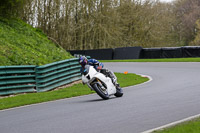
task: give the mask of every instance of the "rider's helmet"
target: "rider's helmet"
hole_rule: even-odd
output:
[[[87,64],[88,60],[85,56],[81,56],[79,59],[79,63],[81,66],[85,66]]]

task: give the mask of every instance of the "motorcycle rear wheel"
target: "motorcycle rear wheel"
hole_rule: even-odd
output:
[[[99,84],[95,84],[94,83],[93,88],[100,97],[105,100],[109,99],[109,95],[108,95],[107,91],[102,90],[101,86]]]
[[[114,95],[117,97],[122,97],[123,96],[123,92],[122,88],[116,88],[116,93]]]

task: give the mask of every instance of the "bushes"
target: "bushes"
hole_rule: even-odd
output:
[[[16,16],[19,12],[21,8],[22,9],[23,6],[25,2],[25,0],[1,0],[0,9],[0,16],[5,16],[3,17],[7,16],[6,17],[12,16]]]

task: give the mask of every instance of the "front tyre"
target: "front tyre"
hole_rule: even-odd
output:
[[[93,85],[93,88],[99,96],[105,100],[109,99],[109,96],[106,90],[107,89],[102,89],[102,87],[97,83]]]

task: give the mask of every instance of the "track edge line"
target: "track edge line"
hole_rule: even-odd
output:
[[[191,116],[184,119],[173,122],[159,127],[155,128],[142,132],[140,133],[152,133],[152,132],[164,129],[177,125],[184,122],[191,121],[192,120],[200,117],[200,114],[196,114],[198,115]]]

